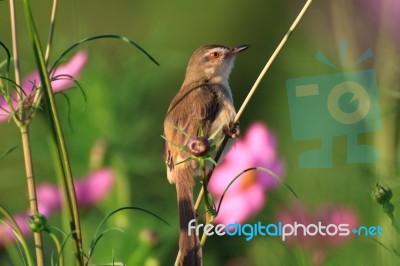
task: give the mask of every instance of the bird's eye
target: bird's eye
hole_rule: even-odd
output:
[[[214,51],[216,52],[211,52],[210,55],[211,60],[212,59],[216,59],[221,57],[222,55],[222,53],[220,52]]]

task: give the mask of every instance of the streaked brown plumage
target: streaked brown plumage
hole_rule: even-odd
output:
[[[198,237],[192,232],[190,237],[188,233],[188,222],[196,218],[193,206],[193,187],[195,182],[194,177],[198,166],[195,160],[176,165],[190,156],[188,152],[175,145],[186,146],[188,139],[181,131],[192,137],[198,136],[201,125],[204,136],[208,137],[223,126],[227,128],[232,125],[236,113],[233,103],[231,91],[229,87],[228,80],[236,55],[250,46],[246,45],[231,48],[220,45],[207,45],[201,47],[194,52],[189,61],[184,82],[180,90],[171,102],[164,121],[164,136],[168,141],[164,141],[164,157],[167,167],[167,174],[169,182],[176,185],[178,205],[180,220],[180,233],[179,244],[181,256],[180,265],[202,265],[202,258],[201,249]],[[215,138],[216,142],[222,138],[224,133],[221,129]]]

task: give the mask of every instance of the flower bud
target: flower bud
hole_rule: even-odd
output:
[[[191,154],[197,157],[207,154],[210,148],[210,144],[209,140],[205,137],[198,137],[194,138],[191,138],[189,141],[188,145],[187,145]]]
[[[29,227],[32,231],[37,233],[42,231],[46,229],[47,227],[47,218],[43,215],[39,213],[37,213],[28,217],[27,222]]]
[[[380,204],[385,204],[385,203],[390,201],[393,195],[391,190],[390,188],[386,188],[378,184],[377,183],[373,196],[376,202]]]

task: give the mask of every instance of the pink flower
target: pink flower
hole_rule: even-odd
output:
[[[83,51],[79,51],[65,64],[60,66],[53,72],[52,72],[50,77],[52,80],[52,86],[54,93],[57,93],[67,89],[74,85],[74,81],[69,78],[77,78],[83,69],[87,61],[87,53]],[[28,74],[26,78],[22,81],[21,86],[26,95],[31,95],[40,85],[40,76],[36,70],[34,73]],[[8,120],[10,118],[9,107],[6,102],[3,96],[0,96],[0,122]],[[12,104],[15,110],[18,106],[16,94],[12,94]]]
[[[311,259],[314,265],[321,265],[325,261],[326,249],[340,246],[350,239],[353,235],[351,231],[354,228],[358,226],[358,216],[352,208],[338,205],[336,204],[327,204],[318,208],[316,211],[310,211],[303,205],[299,203],[295,203],[290,209],[282,209],[277,215],[277,220],[283,224],[302,224],[306,226],[313,224],[318,225],[319,221],[323,227],[332,224],[337,226],[341,224],[348,224],[349,235],[344,236],[334,235],[329,235],[324,231],[326,235],[318,234],[314,236],[304,236],[303,229],[299,228],[296,236],[286,236],[285,243],[292,246],[299,246],[311,253]],[[335,231],[330,229],[332,233]]]
[[[86,64],[87,60],[87,53],[84,51],[78,51],[67,63],[58,67],[51,75],[51,79],[57,78],[59,75],[63,79],[56,80],[52,80],[52,86],[54,93],[60,92],[73,86],[74,81],[68,78],[69,77],[77,78],[83,69]],[[24,91],[29,92],[32,88],[34,84],[36,87],[40,86],[40,77],[37,71],[35,71],[27,76],[24,80],[21,85]]]
[[[95,204],[103,199],[107,195],[110,190],[112,186],[114,181],[113,174],[111,169],[102,169],[95,172],[90,173],[85,179],[75,181],[75,187],[79,204],[83,206],[90,206]]]
[[[270,170],[279,176],[283,175],[284,165],[283,161],[279,159],[276,149],[276,141],[274,136],[264,124],[260,122],[256,122],[250,126],[243,139],[238,139],[221,163],[216,168],[213,174],[208,187],[211,194],[218,198],[220,198],[231,180],[244,170],[253,167],[262,167]],[[248,171],[238,178],[228,190],[221,204],[221,208],[214,222],[226,224],[236,222],[240,223],[259,212],[264,206],[266,199],[266,190],[274,188],[280,183],[274,177],[267,173],[260,171]]]
[[[318,208],[316,211],[311,211],[305,208],[303,204],[298,203],[293,205],[290,209],[282,210],[277,214],[277,220],[282,222],[283,224],[288,223],[293,224],[294,222],[301,223],[305,225],[322,223],[320,224],[324,225],[332,224],[337,225],[344,223],[349,225],[347,229],[351,230],[358,225],[358,216],[351,208],[333,204],[327,204]],[[310,237],[306,236],[302,233],[296,236],[288,237],[286,242],[289,244],[300,245],[306,249],[315,247],[328,246],[337,246],[345,242],[352,234],[347,237],[336,235],[332,236],[326,235],[327,236],[319,235]]]
[[[74,181],[78,203],[81,207],[84,206],[88,207],[96,204],[106,197],[112,188],[114,180],[113,170],[106,168],[89,173],[85,178]],[[37,195],[39,208],[39,212],[48,218],[56,211],[60,209],[63,201],[62,191],[58,186],[45,183],[37,188]],[[15,219],[21,230],[25,234],[29,234],[30,230],[26,223],[26,221],[31,212],[28,211],[23,214],[16,215]],[[8,228],[0,223],[0,248],[8,242],[14,239],[14,237]]]
[[[40,213],[47,217],[56,210],[61,208],[62,198],[61,192],[59,188],[56,186],[49,183],[44,183],[37,188],[37,192],[38,208]]]

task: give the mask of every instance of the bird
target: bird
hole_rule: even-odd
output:
[[[202,132],[202,137],[209,138],[213,133],[218,132],[215,136],[213,143],[218,143],[226,135],[231,138],[237,138],[240,133],[238,124],[234,122],[236,112],[233,101],[232,94],[228,81],[236,56],[251,45],[241,45],[233,48],[222,45],[203,45],[194,51],[188,63],[184,80],[180,89],[169,105],[164,121],[164,139],[163,156],[166,164],[168,181],[176,186],[180,228],[179,241],[180,265],[187,266],[195,266],[202,265],[202,252],[199,239],[195,232],[188,232],[188,223],[196,217],[193,204],[193,187],[195,183],[195,176],[198,169],[198,162],[194,160],[186,161],[190,155],[189,150],[181,148],[188,144],[188,136],[195,138]],[[210,165],[206,166],[207,174],[211,169]]]

